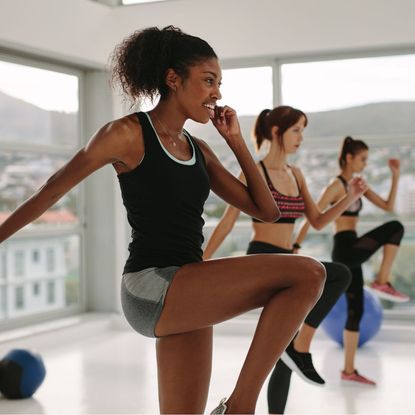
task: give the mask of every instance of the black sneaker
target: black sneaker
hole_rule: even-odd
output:
[[[324,379],[322,379],[315,369],[312,360],[311,353],[307,353],[299,352],[295,350],[292,341],[282,355],[281,359],[291,370],[295,372],[304,380],[309,383],[319,386],[323,386],[325,383]]]

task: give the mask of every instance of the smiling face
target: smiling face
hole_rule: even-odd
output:
[[[347,167],[350,168],[353,173],[360,173],[363,171],[367,164],[368,156],[369,155],[368,150],[361,150],[354,155],[349,153],[346,157]]]
[[[217,101],[221,99],[221,94],[219,89],[222,77],[221,69],[216,58],[210,58],[188,68],[188,76],[184,79],[178,77],[176,93],[177,102],[186,117],[200,123],[207,123],[213,115],[213,111]]]
[[[306,120],[304,116],[301,116],[297,122],[285,131],[282,138],[283,140],[284,151],[288,154],[296,153],[300,146],[303,140],[303,132],[305,128]]]

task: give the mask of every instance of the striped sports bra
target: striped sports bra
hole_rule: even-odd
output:
[[[342,216],[350,216],[354,217],[359,216],[359,213],[362,209],[363,203],[361,198],[359,198],[346,209],[341,215]],[[347,193],[348,190],[348,184],[346,180],[340,175],[336,177],[341,181]]]
[[[266,168],[263,161],[259,161],[261,166],[269,188],[274,199],[281,213],[281,217],[273,223],[294,223],[296,219],[301,218],[304,214],[305,207],[304,205],[304,201],[300,191],[300,187],[296,177],[294,173],[293,173],[297,186],[299,192],[298,196],[291,196],[285,195],[279,192],[274,186],[270,178]],[[255,218],[252,218],[252,222],[263,222]]]

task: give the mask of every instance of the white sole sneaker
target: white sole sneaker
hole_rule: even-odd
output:
[[[401,303],[407,302],[411,299],[409,297],[407,298],[402,298],[394,296],[372,288],[373,287],[369,287],[370,291],[378,297],[382,299],[387,300],[392,302]]]
[[[306,382],[315,386],[322,387],[326,386],[325,385],[325,384],[318,383],[313,381],[304,375],[300,369],[288,354],[285,350],[281,356],[281,360],[294,372],[298,375]]]

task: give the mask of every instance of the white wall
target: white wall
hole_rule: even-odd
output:
[[[100,65],[107,63],[109,54],[116,43],[134,30],[152,25],[161,26],[173,24],[193,34],[199,35],[209,41],[222,59],[271,55],[288,55],[331,51],[415,46],[415,2],[411,0],[259,0],[183,0],[117,8],[111,8],[89,0],[1,0],[0,5],[0,46],[6,46],[54,57],[61,57],[73,62]]]
[[[140,18],[145,16],[145,26],[173,24],[192,34],[196,34],[209,41],[222,59],[271,55],[287,55],[317,52],[415,45],[415,28],[413,22],[415,14],[415,2],[411,0],[278,0],[179,0],[171,2],[117,9],[114,13],[117,23],[113,30],[114,38],[123,36],[139,27]]]
[[[0,47],[6,47],[56,59],[62,59],[71,63],[100,67],[106,63],[113,41],[110,35],[113,24],[113,14],[111,8],[88,0],[1,0],[0,5]]]

